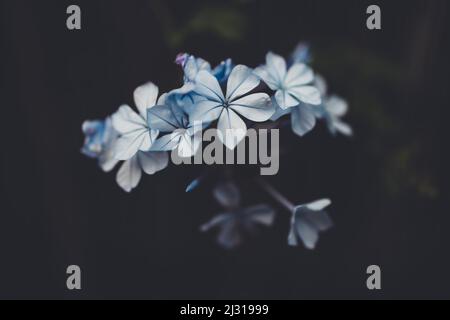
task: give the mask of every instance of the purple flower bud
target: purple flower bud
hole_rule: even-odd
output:
[[[176,57],[175,62],[176,64],[182,66],[183,68],[187,60],[188,56],[188,54],[186,53],[179,53]]]

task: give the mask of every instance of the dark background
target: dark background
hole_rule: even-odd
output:
[[[9,0],[0,2],[1,109],[0,298],[105,298],[198,299],[413,298],[450,298],[449,217],[445,184],[448,180],[446,160],[448,113],[449,2],[445,1],[274,1],[258,0],[236,1],[35,1]],[[302,39],[312,43],[315,69],[326,77],[332,90],[349,100],[351,110],[346,120],[354,126],[355,138],[331,137],[322,123],[303,140],[284,130],[280,138],[291,153],[281,160],[279,175],[267,179],[297,204],[326,196],[334,200],[330,212],[337,226],[322,236],[315,252],[286,246],[289,217],[280,209],[275,225],[232,252],[221,249],[215,242],[214,233],[201,234],[197,227],[221,210],[205,185],[190,195],[184,193],[185,186],[204,169],[198,166],[172,167],[154,176],[145,176],[133,194],[124,194],[115,183],[115,174],[103,174],[94,162],[79,153],[83,141],[80,126],[85,119],[103,118],[114,112],[121,103],[132,103],[133,88],[151,79],[164,91],[180,86],[181,74],[173,59],[178,52],[189,52],[216,63],[228,57],[252,67],[262,63],[268,49],[287,56]],[[82,266],[82,292],[66,291],[66,267],[72,263]],[[69,4],[79,4],[82,10],[82,31],[67,31],[65,10]],[[382,268],[382,290],[377,292],[366,290],[366,267],[376,263]],[[382,9],[382,31],[369,31],[366,27],[366,7],[376,2]],[[243,180],[243,195],[248,203],[266,201],[267,195]]]

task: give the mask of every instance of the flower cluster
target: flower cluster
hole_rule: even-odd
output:
[[[188,54],[179,54],[175,61],[183,69],[183,83],[180,87],[159,95],[159,88],[151,81],[134,90],[135,109],[124,104],[112,115],[101,121],[86,121],[81,127],[86,137],[82,152],[89,157],[97,158],[103,171],[111,171],[119,162],[123,162],[117,173],[116,182],[128,193],[138,185],[143,173],[151,175],[166,168],[169,162],[168,152],[176,152],[180,158],[193,157],[199,150],[202,131],[206,128],[215,126],[220,140],[227,149],[233,149],[245,138],[248,127],[255,123],[276,123],[280,119],[289,117],[293,132],[302,137],[314,128],[318,119],[324,120],[331,133],[352,134],[351,128],[340,119],[347,111],[347,102],[336,96],[329,96],[323,78],[315,74],[307,64],[310,60],[309,47],[303,44],[298,46],[288,61],[279,55],[269,52],[263,65],[253,68],[239,64],[235,65],[230,58],[213,68],[208,61]],[[253,229],[252,224],[272,225],[274,210],[264,204],[244,209],[240,208],[238,187],[231,182],[219,184],[214,194],[227,211],[201,227],[205,231],[220,225],[219,243],[228,248],[233,247],[242,241],[238,230]],[[289,244],[296,245],[299,238],[309,249],[314,247],[318,233],[332,226],[326,213],[313,215],[314,208],[322,209],[324,203],[289,208],[293,215]],[[187,189],[192,190],[199,184],[200,179],[196,179]]]

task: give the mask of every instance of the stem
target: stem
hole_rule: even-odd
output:
[[[268,193],[277,201],[288,210],[293,213],[295,207],[292,203],[277,190],[269,184],[260,178],[258,178],[257,181],[262,188]]]

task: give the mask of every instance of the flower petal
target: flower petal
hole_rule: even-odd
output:
[[[290,94],[300,101],[308,104],[315,105],[320,105],[322,102],[320,91],[315,87],[313,86],[300,86],[298,87],[290,87],[288,90],[289,94]]]
[[[249,92],[259,85],[260,79],[255,75],[251,69],[246,66],[242,65],[238,65],[234,67],[228,79],[227,86],[227,90],[226,97],[227,101],[232,101]]]
[[[116,180],[118,184],[124,191],[129,192],[137,186],[140,180],[142,175],[138,160],[137,155],[124,162],[120,169],[119,169],[117,173]]]
[[[198,73],[195,81],[196,85],[194,91],[198,94],[210,100],[219,102],[223,102],[224,98],[222,90],[217,80],[212,74],[207,71],[202,70]]]
[[[318,230],[311,225],[297,220],[295,224],[295,231],[297,235],[302,241],[304,245],[307,249],[313,250],[314,249],[319,238],[319,234]]]
[[[272,103],[270,98],[267,94],[263,93],[255,93],[243,97],[239,99],[232,102],[229,107],[243,116],[248,119],[257,122],[262,122],[270,119],[275,112],[275,107]]]
[[[175,112],[174,107],[168,106],[156,106],[147,110],[148,114],[147,121],[150,128],[157,130],[164,133],[171,132],[181,127],[183,125],[179,121]]]
[[[292,53],[291,55],[291,59],[292,63],[306,63],[310,62],[311,58],[310,48],[309,44],[304,42],[300,42],[296,47]]]
[[[275,121],[284,116],[291,113],[292,109],[292,108],[283,109],[279,107],[279,106],[274,96],[273,95],[271,100],[273,105],[274,105],[275,111],[275,112],[270,119],[271,121]]]
[[[155,173],[164,169],[168,166],[169,158],[167,152],[139,152],[138,157],[140,166],[145,173],[151,175],[155,174]]]
[[[242,236],[239,230],[237,221],[233,219],[223,224],[222,225],[217,240],[220,246],[221,245],[223,248],[228,249],[232,249],[238,246],[242,243]]]
[[[300,102],[295,98],[291,95],[290,95],[288,91],[284,90],[280,90],[276,91],[275,96],[276,101],[280,108],[285,110],[295,106],[299,105]]]
[[[100,156],[98,160],[101,168],[104,172],[110,172],[116,165],[120,161],[116,159],[115,154],[115,145],[116,141],[114,141],[114,142],[107,145],[105,147]]]
[[[291,67],[287,73],[284,83],[286,87],[297,86],[301,86],[310,83],[314,80],[314,75],[313,71],[309,67],[304,64],[300,63],[296,63]]]
[[[151,82],[149,82],[137,88],[134,92],[134,100],[137,107],[141,115],[145,120],[147,117],[147,109],[152,107],[156,105],[157,99],[158,94],[159,90],[157,86]]]
[[[318,200],[305,205],[308,209],[315,211],[319,211],[324,209],[330,205],[331,205],[331,200],[327,199],[320,199],[322,200]]]
[[[348,105],[346,101],[343,99],[337,96],[333,95],[328,99],[326,100],[325,105],[326,110],[331,114],[337,117],[339,117],[343,116],[347,113],[348,109]]]
[[[145,129],[140,129],[122,136],[118,139],[114,146],[115,150],[115,158],[118,160],[127,160],[134,156],[140,149],[148,150],[151,146],[151,139],[149,131]]]
[[[275,211],[269,206],[265,204],[260,204],[262,205],[258,205],[250,207],[245,209],[245,213],[252,222],[255,222],[268,226],[272,225],[275,217]]]
[[[221,183],[214,188],[213,194],[216,200],[224,207],[230,209],[234,209],[238,207],[240,203],[241,196],[240,195],[240,191],[236,184],[231,182],[227,182],[225,183]]]
[[[230,149],[234,149],[241,141],[246,135],[247,128],[244,122],[234,111],[228,108],[222,110],[223,111],[219,119],[217,127],[218,131],[218,137],[226,147]]]
[[[192,123],[200,121],[203,122],[210,122],[216,120],[220,115],[223,109],[223,106],[221,102],[214,101],[208,100],[200,100],[195,103],[195,105],[191,108],[189,116],[189,121]]]
[[[279,89],[281,85],[268,71],[267,67],[265,66],[261,66],[254,69],[254,74],[255,74],[263,80],[271,90],[275,90]]]
[[[288,245],[291,246],[297,246],[298,244],[297,236],[296,233],[294,223],[292,223],[290,229],[288,236]]]
[[[313,129],[316,123],[316,119],[314,113],[309,106],[301,104],[300,106],[292,108],[291,116],[291,120],[292,128],[295,133],[300,136],[304,135]]]
[[[178,145],[180,143],[181,135],[179,132],[175,131],[173,132],[165,135],[155,140],[151,147],[151,151],[171,151],[175,149]]]
[[[121,134],[124,134],[145,128],[147,125],[144,119],[135,112],[127,105],[122,105],[116,113],[112,117],[112,123],[115,130]]]
[[[344,135],[348,136],[352,136],[353,135],[353,131],[350,125],[347,124],[337,119],[335,119],[332,124],[333,128],[337,131]]]
[[[266,55],[266,64],[267,70],[272,77],[273,78],[280,84],[282,84],[285,78],[287,70],[286,65],[285,59],[281,56],[270,52]]]
[[[222,224],[225,222],[228,222],[232,217],[233,216],[229,213],[222,213],[224,214],[220,214],[214,217],[209,221],[201,226],[200,225],[200,229],[202,232],[206,232],[213,228]]]
[[[184,158],[189,158],[195,155],[198,150],[200,146],[201,140],[201,132],[198,133],[192,136],[187,132],[184,133],[186,134],[181,135],[179,144],[178,145],[178,153],[179,157]]]

